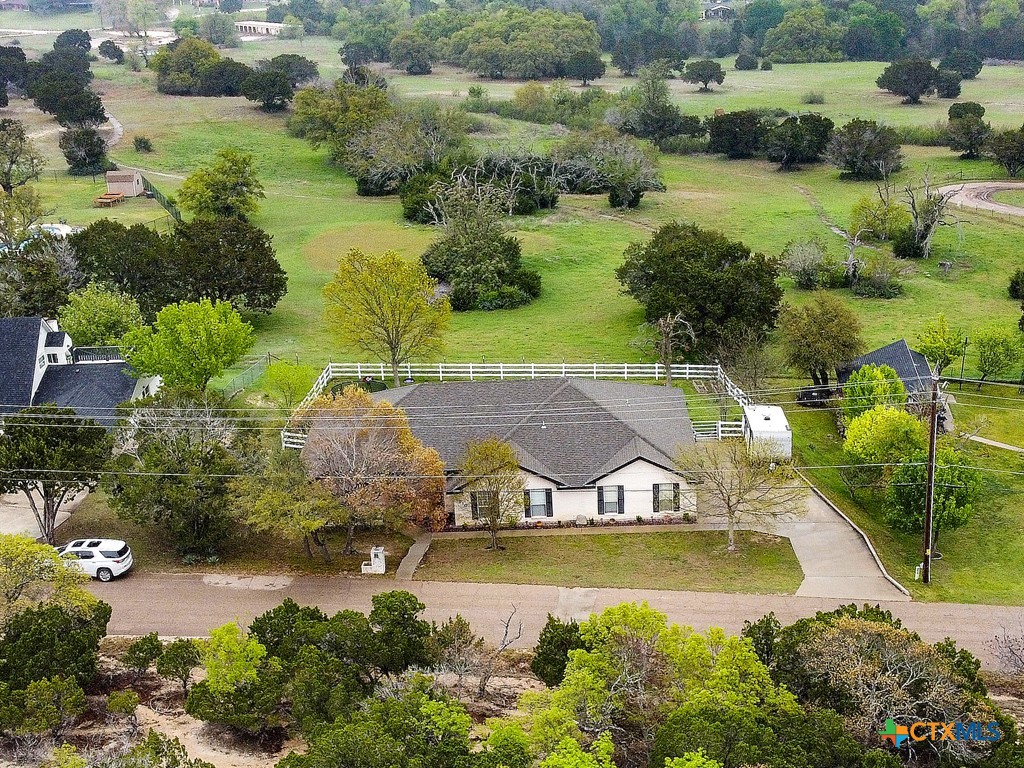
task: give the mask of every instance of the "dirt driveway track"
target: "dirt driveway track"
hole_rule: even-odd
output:
[[[951,204],[959,208],[972,208],[985,211],[989,211],[1010,216],[1024,217],[1024,208],[994,201],[992,197],[996,192],[1016,190],[1024,191],[1024,182],[1005,182],[983,181],[981,182],[967,182],[960,184],[948,185],[941,187],[936,191],[943,193],[954,191],[953,196],[949,199]]]

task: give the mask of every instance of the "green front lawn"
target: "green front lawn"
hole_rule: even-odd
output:
[[[328,536],[328,547],[333,557],[328,565],[315,551],[312,560],[306,556],[301,544],[270,534],[255,533],[240,523],[225,544],[219,561],[186,565],[174,551],[173,543],[163,529],[155,525],[146,525],[120,520],[110,507],[104,494],[98,492],[89,495],[73,513],[68,521],[57,529],[56,537],[59,544],[78,538],[99,536],[124,540],[132,547],[135,571],[146,573],[188,572],[203,573],[224,573],[244,575],[273,574],[351,575],[360,573],[360,564],[368,559],[371,546],[385,545],[387,572],[393,574],[412,542],[411,538],[400,533],[366,532],[356,535],[357,555],[345,556],[340,554],[345,541],[343,532]]]
[[[545,584],[573,587],[595,587],[793,594],[804,577],[788,539],[748,532],[737,533],[739,552],[730,555],[726,550],[726,533],[718,531],[504,536],[499,541],[506,548],[496,553],[486,549],[489,538],[435,539],[415,576],[421,580]]]

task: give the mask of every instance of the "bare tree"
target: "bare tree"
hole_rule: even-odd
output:
[[[729,552],[736,552],[735,531],[737,527],[747,525],[770,526],[782,516],[802,509],[807,489],[787,466],[777,462],[768,446],[755,442],[748,447],[742,440],[704,441],[681,453],[677,460],[678,467],[691,482],[701,488],[698,492],[711,507],[710,514],[726,518]]]
[[[664,315],[655,322],[640,324],[637,335],[628,345],[634,348],[645,351],[652,350],[656,353],[658,361],[666,370],[666,386],[672,386],[672,373],[671,366],[679,350],[688,351],[695,344],[696,338],[691,323],[684,319],[684,312]]]
[[[768,378],[781,369],[781,359],[777,348],[771,344],[765,335],[754,328],[746,327],[723,343],[718,350],[718,358],[723,367],[739,385],[750,391],[758,390],[764,387]]]
[[[461,695],[464,677],[479,668],[484,650],[484,641],[474,633],[469,623],[458,613],[454,618],[450,618],[439,627],[434,625],[429,641],[435,660],[434,668],[439,672],[455,675],[457,695]]]
[[[502,654],[523,636],[523,621],[518,621],[517,628],[513,631],[512,626],[518,610],[513,602],[511,613],[502,623],[503,631],[502,639],[492,651],[485,658],[482,663],[477,691],[477,697],[482,698],[486,695],[488,683],[493,675]]]
[[[1012,634],[1004,627],[1001,635],[996,635],[990,644],[1001,667],[1016,675],[1024,674],[1024,623],[1019,634]]]
[[[983,700],[964,690],[964,684],[935,649],[910,632],[881,622],[844,617],[813,635],[809,642],[804,663],[806,669],[820,676],[848,702],[844,718],[852,735],[863,743],[876,743],[878,724],[892,717],[899,725],[909,725],[917,720],[944,722],[991,721],[992,710]],[[986,747],[976,741],[947,739],[909,743],[912,764],[933,762],[917,751],[951,756],[967,762],[975,761]]]
[[[673,314],[668,314],[660,318],[653,324],[657,335],[658,353],[661,363],[665,366],[666,374],[665,386],[672,387],[672,367],[677,351],[681,350],[686,351],[692,348],[696,341],[696,337],[691,323],[684,319],[684,313],[678,312]]]
[[[488,239],[505,234],[507,228],[502,219],[509,214],[510,206],[514,206],[514,195],[507,189],[500,189],[492,184],[479,167],[469,167],[456,172],[450,182],[439,182],[432,187],[433,197],[425,206],[432,223],[444,229],[446,235],[470,241],[475,238]]]
[[[915,241],[923,258],[927,258],[931,255],[932,241],[937,228],[947,222],[945,214],[949,202],[962,187],[941,192],[931,186],[930,176],[926,173],[921,189],[916,189],[909,183],[904,189],[910,212]]]

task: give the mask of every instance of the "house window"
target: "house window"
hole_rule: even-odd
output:
[[[524,491],[524,514],[526,518],[530,518],[553,517],[552,489],[533,489]]]
[[[653,485],[653,513],[676,512],[680,510],[680,487],[678,483],[662,483]]]
[[[624,486],[598,486],[598,514],[624,514]]]
[[[47,360],[49,364],[57,364],[59,361],[58,355],[54,353],[47,353]]]
[[[470,492],[471,512],[472,520],[488,519],[489,513],[497,503],[497,497],[495,492],[491,491],[474,491]]]
[[[46,361],[46,357],[45,355],[41,355],[38,359],[38,367],[41,368],[45,367]]]

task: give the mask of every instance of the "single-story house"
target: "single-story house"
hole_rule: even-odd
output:
[[[713,3],[715,4],[706,5],[702,8],[700,16],[701,20],[729,20],[735,18],[736,14],[736,10],[731,5],[722,3]]]
[[[150,395],[160,387],[160,377],[135,378],[118,351],[112,348],[75,348],[68,334],[60,330],[56,321],[38,317],[0,318],[0,358],[3,362],[3,374],[0,378],[0,416],[16,413],[26,407],[51,403],[63,408],[71,408],[80,416],[94,419],[110,427],[116,422],[115,408],[122,403]]]
[[[281,23],[251,20],[237,21],[234,24],[236,32],[243,35],[279,36],[284,28],[289,25]]]
[[[414,384],[374,394],[405,410],[415,437],[439,452],[449,476],[446,497],[450,525],[472,525],[477,518],[478,492],[467,491],[464,480],[457,476],[457,467],[470,442],[495,437],[510,443],[516,452],[524,487],[522,519],[550,523],[610,519],[622,521],[675,518],[696,512],[696,494],[676,470],[674,460],[680,450],[695,443],[684,394],[675,388],[608,381],[551,378],[534,380],[457,382]]]
[[[932,384],[931,371],[927,360],[924,355],[911,349],[905,339],[900,339],[873,351],[867,353],[837,368],[837,378],[840,385],[845,385],[853,373],[865,365],[888,366],[894,370],[904,384],[909,400],[922,401],[929,398]]]

